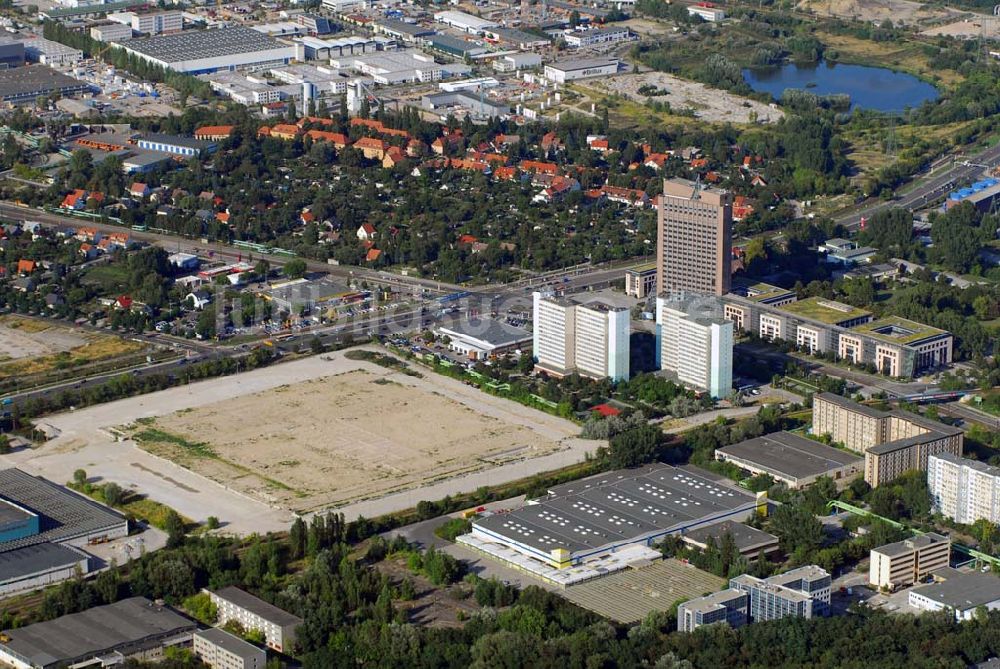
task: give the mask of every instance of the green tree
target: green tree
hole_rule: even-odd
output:
[[[296,258],[288,261],[284,266],[283,271],[285,276],[291,279],[295,279],[302,278],[305,274],[307,270],[307,266],[304,260]]]

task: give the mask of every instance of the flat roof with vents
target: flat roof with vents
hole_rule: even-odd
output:
[[[741,520],[754,511],[756,504],[755,495],[731,485],[706,472],[690,467],[678,468],[662,464],[654,464],[640,468],[610,472],[553,488],[548,496],[513,511],[477,519],[473,525],[473,532],[544,560],[551,560],[552,552],[561,549],[568,552],[570,561],[574,562],[631,544],[651,542],[666,535],[712,524],[728,518]]]

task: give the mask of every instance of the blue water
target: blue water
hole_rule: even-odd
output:
[[[935,87],[911,75],[883,68],[826,62],[815,65],[799,65],[790,63],[779,67],[743,71],[744,80],[756,91],[769,93],[778,100],[786,89],[801,89],[820,96],[836,94],[849,94],[853,108],[862,108],[885,112],[899,112],[908,107],[916,107],[927,100],[935,100],[939,95]]]

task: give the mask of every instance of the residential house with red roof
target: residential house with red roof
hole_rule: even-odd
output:
[[[34,272],[37,266],[35,261],[27,259],[22,259],[18,261],[17,268],[17,273],[21,275],[28,275]]]
[[[144,198],[149,196],[151,189],[147,184],[139,182],[133,182],[128,190],[133,197]]]
[[[60,206],[62,209],[81,210],[86,206],[87,196],[87,191],[80,189],[76,189],[65,196]]]
[[[371,223],[365,223],[358,227],[357,234],[358,240],[367,241],[373,240],[377,235],[377,230]]]
[[[350,144],[350,139],[345,135],[341,133],[313,129],[306,131],[305,135],[315,141],[326,141],[331,143],[335,149],[339,150],[344,148]]]

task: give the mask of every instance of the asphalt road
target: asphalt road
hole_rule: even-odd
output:
[[[880,210],[893,207],[900,207],[910,209],[918,209],[953,190],[955,185],[965,180],[977,178],[984,172],[983,166],[995,166],[1000,160],[1000,143],[967,159],[966,164],[959,162],[932,175],[927,173],[917,179],[919,184],[894,201],[872,201],[851,212],[835,217],[834,221],[853,231],[860,227],[861,217],[868,219]]]

